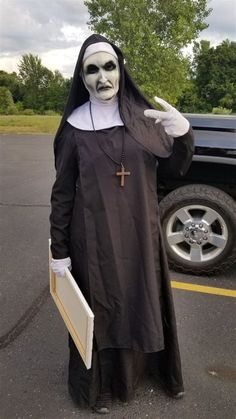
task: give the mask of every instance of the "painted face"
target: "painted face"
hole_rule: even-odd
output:
[[[112,99],[117,93],[119,89],[119,83],[120,75],[118,62],[116,58],[112,55],[106,52],[98,52],[88,57],[85,61],[83,65],[83,72],[84,82],[86,87],[90,94],[99,100],[106,101]]]

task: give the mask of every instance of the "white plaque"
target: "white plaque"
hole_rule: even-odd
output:
[[[92,357],[93,334],[94,322],[94,315],[73,277],[68,268],[66,268],[65,275],[64,277],[57,277],[55,273],[51,270],[50,265],[51,260],[50,241],[49,242],[49,265],[50,287],[50,292],[58,309],[75,344],[85,364],[87,369],[91,369]]]

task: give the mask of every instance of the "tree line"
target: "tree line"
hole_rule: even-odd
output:
[[[195,43],[192,60],[189,64],[189,69],[184,83],[179,87],[178,80],[175,70],[172,76],[167,72],[171,80],[167,81],[165,76],[158,75],[158,81],[150,84],[149,78],[145,83],[145,74],[142,75],[142,89],[152,102],[154,95],[161,96],[177,106],[182,112],[205,113],[203,112],[226,113],[236,112],[236,43],[226,40],[216,47],[211,47],[209,41],[204,40],[199,43]],[[19,66],[19,73],[10,73],[0,70],[0,114],[14,114],[18,113],[31,114],[37,113],[44,114],[62,113],[70,89],[71,79],[64,78],[62,74],[57,70],[53,72],[41,64],[41,60],[37,55],[27,54],[22,56]],[[140,68],[138,72],[132,71],[132,75],[138,83]],[[152,73],[151,64],[148,76]]]
[[[178,100],[180,109],[184,112],[197,112],[201,113],[205,112],[226,113],[236,112],[236,42],[224,41],[219,45],[215,47],[211,47],[209,41],[204,40],[199,43],[195,43],[193,60],[186,86]]]
[[[25,54],[22,57],[18,66],[19,72],[8,73],[4,71],[0,70],[0,113],[10,114],[21,113],[30,114],[37,113],[41,114],[46,113],[50,114],[57,113],[62,113],[69,90],[70,86],[70,80],[63,77],[63,75],[57,70],[53,72],[43,65],[40,58],[36,55],[30,54]]]
[[[211,46],[209,41],[196,42],[200,32],[209,26],[204,21],[211,11],[206,0],[128,0],[85,0],[90,16],[89,26],[94,32],[102,34],[119,46],[124,53],[127,68],[142,91],[152,103],[155,95],[163,98],[179,108],[182,112],[204,112],[227,113],[236,112],[236,43],[225,39],[218,47]],[[67,79],[57,70],[53,72],[44,66],[37,55],[25,54],[20,60],[18,73],[8,73],[0,70],[0,113],[14,113],[18,112],[29,113],[62,113],[70,87],[71,79]],[[187,57],[182,50],[190,43],[194,44],[193,53]]]
[[[89,26],[93,31],[104,35],[118,45],[124,53],[130,72],[145,95],[152,101],[154,96],[162,97],[185,112],[223,112],[228,113],[236,111],[236,43],[226,40],[216,47],[212,47],[208,41],[196,42],[201,32],[208,27],[206,19],[212,11],[208,6],[208,0],[128,0],[85,0],[90,15]],[[186,57],[183,51],[190,44],[194,44],[193,56]]]

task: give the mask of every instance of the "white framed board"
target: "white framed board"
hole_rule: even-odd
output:
[[[61,315],[72,338],[84,362],[87,369],[91,369],[92,359],[93,333],[94,327],[94,315],[68,268],[66,268],[64,277],[57,277],[55,273],[51,269],[50,265],[51,261],[51,253],[50,246],[51,242],[49,239],[49,267],[50,289],[50,293]]]

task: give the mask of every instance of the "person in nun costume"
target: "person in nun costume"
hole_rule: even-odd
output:
[[[51,195],[51,233],[52,269],[59,276],[63,276],[66,267],[72,268],[73,275],[95,315],[92,368],[87,371],[71,338],[69,337],[70,356],[68,381],[70,394],[80,406],[91,406],[99,413],[109,413],[112,401],[116,398],[126,402],[132,398],[140,378],[151,372],[169,395],[178,398],[183,396],[184,391],[174,309],[167,262],[160,222],[157,195],[157,176],[166,173],[184,174],[189,167],[193,153],[193,135],[188,121],[174,108],[162,99],[156,98],[165,111],[158,111],[152,106],[139,90],[125,68],[123,55],[119,48],[102,36],[95,34],[87,39],[82,46],[75,70],[67,104],[54,143],[56,178]]]

